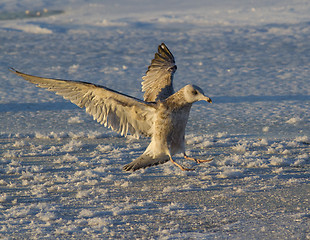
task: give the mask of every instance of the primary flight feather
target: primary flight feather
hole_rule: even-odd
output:
[[[142,87],[144,94],[144,101],[118,92],[103,86],[85,82],[45,78],[29,75],[18,71],[12,68],[10,70],[14,73],[22,77],[26,80],[40,87],[54,92],[82,108],[100,123],[125,136],[129,133],[137,138],[142,135],[151,138],[151,142],[143,154],[132,162],[122,168],[127,171],[132,171],[170,161],[183,170],[194,170],[186,168],[175,162],[172,158],[173,154],[183,153],[185,158],[196,161],[198,163],[212,161],[195,159],[185,155],[185,142],[184,138],[187,121],[192,103],[203,100],[212,103],[211,99],[205,96],[202,89],[194,85],[187,85],[175,93],[173,87],[173,75],[177,68],[172,54],[164,43],[158,46],[158,51],[147,70],[146,74],[143,78]]]

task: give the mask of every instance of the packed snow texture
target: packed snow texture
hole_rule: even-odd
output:
[[[310,87],[309,83],[310,41],[310,4],[308,0],[285,1],[249,1],[243,0],[195,1],[85,1],[3,0],[0,5],[0,189],[0,239],[66,239],[70,238],[99,239],[310,239],[310,182]],[[178,69],[175,75],[175,90],[189,83],[199,85],[212,100],[213,104],[198,103],[193,106],[187,128],[187,155],[203,159],[213,158],[213,162],[200,164],[184,160],[180,154],[174,157],[177,162],[197,170],[191,172],[182,172],[170,162],[132,173],[122,172],[122,166],[139,156],[147,146],[149,139],[123,138],[95,122],[82,110],[52,93],[37,88],[9,72],[9,66],[30,74],[48,77],[87,81],[105,86],[142,99],[141,80],[160,42],[165,42],[175,56]]]

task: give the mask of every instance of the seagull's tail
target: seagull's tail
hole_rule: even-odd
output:
[[[142,155],[130,163],[125,165],[123,168],[123,170],[128,171],[135,171],[141,168],[145,168],[156,165],[165,163],[165,162],[169,161],[169,156],[162,156],[158,158],[154,158],[146,154],[142,154]]]

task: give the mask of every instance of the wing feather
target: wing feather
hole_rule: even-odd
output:
[[[163,100],[165,99],[174,93],[173,86],[173,76],[177,68],[175,64],[174,56],[172,54],[163,42],[158,48],[158,52],[156,53],[154,58],[151,62],[151,65],[149,66],[145,76],[142,77],[143,80],[142,85],[142,91],[146,93],[144,93],[144,100],[148,102],[154,102],[159,100]]]
[[[156,103],[148,103],[115,91],[105,87],[85,82],[44,78],[25,74],[12,68],[11,71],[16,74],[22,77],[26,80],[40,87],[56,93],[75,104],[81,108],[85,108],[87,113],[93,116],[94,120],[96,120],[100,123],[125,136],[129,133],[137,138],[141,135],[148,136],[152,136],[151,127],[153,124],[156,107]]]

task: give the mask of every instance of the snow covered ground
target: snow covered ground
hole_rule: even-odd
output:
[[[310,43],[310,4],[308,0],[284,1],[209,0],[175,1],[100,1],[92,0],[60,1],[26,0],[22,1],[1,0],[0,8],[0,239],[38,238],[42,239],[93,238],[158,239],[310,239],[310,159],[310,87],[309,83]],[[131,173],[123,172],[122,166],[140,155],[148,145],[149,139],[132,140],[123,138],[98,124],[82,110],[52,93],[37,88],[7,71],[9,66],[30,74],[48,77],[89,81],[141,98],[141,78],[161,42],[165,42],[175,56],[178,67],[175,77],[175,89],[190,83],[198,84],[212,100],[213,104],[198,103],[193,106],[187,129],[187,154],[197,157],[214,159],[211,163],[198,165],[176,156],[176,161],[195,168],[195,172],[182,172],[170,163]]]

